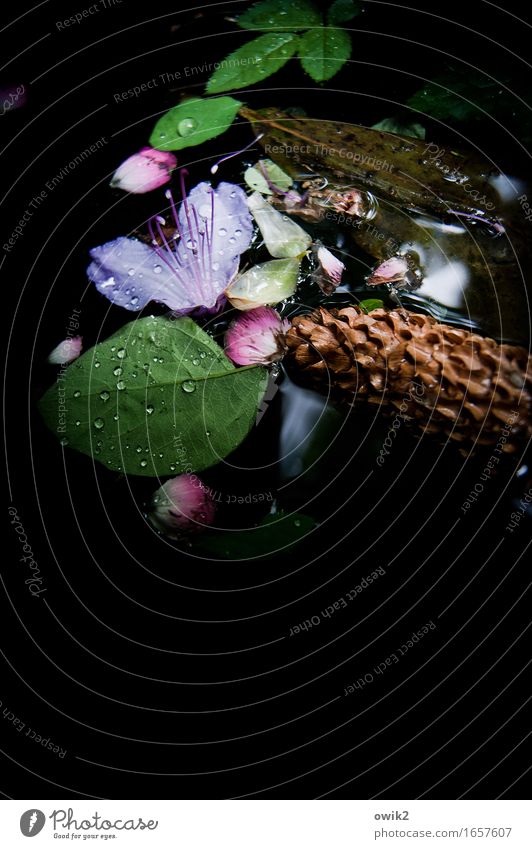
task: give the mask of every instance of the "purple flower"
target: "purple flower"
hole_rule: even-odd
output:
[[[252,220],[248,210],[244,191],[235,184],[221,183],[215,190],[206,182],[199,183],[186,198],[183,170],[181,180],[183,199],[178,212],[170,191],[165,192],[171,207],[171,235],[164,219],[159,215],[150,220],[149,227],[152,238],[152,246],[132,238],[121,237],[91,250],[92,262],[87,270],[88,278],[95,283],[97,289],[113,303],[132,311],[139,311],[151,301],[163,303],[173,311],[181,314],[188,313],[200,307],[213,311],[218,308],[225,289],[237,272],[241,253],[249,247],[253,231]]]
[[[225,353],[236,365],[266,364],[274,362],[282,357],[285,349],[282,340],[282,334],[287,331],[290,325],[287,320],[283,320],[274,309],[264,306],[249,311],[236,319],[228,329],[225,339],[226,344]]]
[[[126,159],[117,169],[111,181],[111,186],[129,192],[138,194],[148,192],[161,186],[169,181],[171,177],[171,171],[177,167],[177,160],[175,155],[169,152],[157,150],[150,147],[144,147],[138,152]]]
[[[186,473],[170,479],[155,492],[152,498],[148,517],[152,525],[159,531],[171,539],[178,540],[182,534],[201,531],[207,525],[212,524],[215,513],[215,505],[210,491],[196,475]]]

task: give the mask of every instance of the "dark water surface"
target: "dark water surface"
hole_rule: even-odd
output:
[[[55,24],[73,13],[68,4],[46,3],[11,28],[13,54],[42,36],[42,40],[12,63],[12,79],[28,81],[28,106],[0,118],[9,146],[3,161],[9,194],[4,209],[8,236],[28,208],[31,220],[2,265],[6,310],[13,314],[7,359],[6,433],[10,486],[5,499],[15,507],[39,565],[44,593],[33,599],[12,525],[5,536],[13,550],[5,564],[2,704],[27,725],[20,732],[10,719],[3,722],[4,793],[19,798],[42,797],[176,798],[275,797],[399,798],[516,797],[524,790],[524,668],[527,652],[530,516],[526,511],[512,533],[506,528],[531,486],[527,455],[514,454],[486,479],[490,449],[472,456],[401,429],[382,468],[375,462],[390,427],[371,410],[334,409],[319,395],[299,388],[281,371],[259,423],[228,461],[202,474],[218,498],[217,522],[232,538],[276,511],[305,513],[315,524],[298,545],[285,549],[272,524],[265,557],[244,555],[212,560],[197,546],[175,545],[155,535],[143,516],[155,481],[112,474],[91,459],[64,448],[44,427],[34,404],[54,378],[44,358],[65,333],[72,310],[79,309],[85,349],[132,318],[100,297],[85,276],[89,248],[139,228],[166,204],[163,191],[131,197],[107,187],[116,165],[146,143],[155,119],[185,93],[201,94],[210,72],[194,69],[219,60],[243,41],[230,19],[244,4],[222,4],[180,14],[166,2],[149,11],[124,1],[64,30]],[[240,98],[254,107],[299,108],[310,116],[370,125],[386,117],[447,63],[512,74],[512,90],[525,97],[532,81],[525,56],[531,27],[486,2],[399,6],[369,1],[353,24],[353,61],[326,86],[315,88],[295,63]],[[445,147],[474,147],[506,174],[526,182],[531,170],[518,125],[486,118],[453,127],[427,119],[428,137]],[[528,343],[527,267],[522,280],[500,296],[516,317],[499,335],[493,329],[493,282],[484,303],[477,272],[471,309],[443,305],[442,320],[469,321],[487,332]],[[222,137],[178,155],[190,173],[189,186],[209,177],[211,163],[251,141],[249,126],[241,121]],[[382,296],[364,286],[373,258],[333,227],[320,234],[347,254],[349,292],[337,300]],[[219,178],[240,180],[245,161],[253,161],[259,150],[221,167]],[[67,751],[61,758],[25,734],[29,726]],[[103,138],[96,152],[73,171],[61,172],[77,154]],[[437,313],[438,304],[419,291],[404,304]],[[452,240],[473,237],[455,231],[443,249],[452,262]],[[314,306],[317,293],[307,284],[300,300]],[[137,97],[123,93],[146,84]]]

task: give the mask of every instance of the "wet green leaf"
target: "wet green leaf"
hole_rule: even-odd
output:
[[[361,13],[362,9],[361,5],[353,0],[335,0],[330,7],[327,16],[327,23],[331,26],[337,26],[347,22]]]
[[[316,525],[315,520],[304,514],[298,513],[288,514],[280,511],[275,514],[268,514],[258,526],[244,531],[207,532],[194,541],[194,545],[206,553],[225,559],[237,559],[276,555],[285,556],[289,548],[302,540]]]
[[[240,444],[254,424],[258,407],[266,388],[268,373],[263,367],[237,369],[211,337],[189,318],[173,320],[162,317],[139,319],[126,325],[108,339],[86,352],[66,369],[63,380],[50,388],[41,401],[40,408],[47,425],[69,446],[93,457],[110,469],[145,476],[164,476],[203,469],[218,462]],[[66,412],[60,409],[61,399]]]
[[[281,68],[291,57],[296,51],[299,41],[298,36],[293,33],[283,33],[275,32],[262,35],[245,44],[228,56],[220,63],[221,67],[214,72],[207,83],[206,91],[211,94],[246,87],[261,81]]]
[[[157,122],[151,134],[149,142],[152,147],[162,150],[178,150],[192,146],[198,145],[223,133],[230,127],[242,103],[231,97],[226,96],[214,98],[192,98],[184,101],[164,114]]]
[[[375,309],[379,309],[384,307],[384,302],[379,299],[368,299],[361,301],[358,305],[364,312],[368,313]]]
[[[328,27],[320,27],[307,32],[301,37],[298,52],[304,70],[317,82],[322,82],[330,79],[336,74],[349,58],[351,54],[351,40],[349,35],[344,29]]]
[[[257,30],[273,30],[280,31],[284,29],[299,30],[321,25],[321,15],[312,3],[307,0],[265,0],[254,5],[240,16],[237,21],[238,25],[244,29]]]
[[[407,105],[437,119],[453,123],[463,121],[490,120],[494,118],[502,123],[509,129],[515,128],[521,140],[530,140],[532,136],[532,122],[530,108],[512,93],[515,88],[515,79],[503,69],[493,70],[493,78],[485,74],[468,69],[456,68],[441,74],[409,98]]]

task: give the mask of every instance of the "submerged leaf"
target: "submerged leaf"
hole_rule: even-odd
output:
[[[207,532],[197,539],[196,543],[201,550],[218,557],[234,559],[258,557],[271,555],[277,553],[286,554],[288,548],[303,540],[316,526],[315,520],[304,514],[298,513],[288,514],[280,511],[275,514],[268,514],[258,526],[243,531]]]
[[[335,0],[330,7],[327,16],[327,21],[330,26],[336,26],[347,22],[361,13],[362,9],[359,3],[354,0]]]
[[[351,54],[351,40],[349,35],[344,29],[329,27],[319,27],[304,33],[300,40],[298,53],[304,70],[317,82],[322,82],[330,79],[336,74],[349,58]]]
[[[189,318],[174,320],[162,317],[138,319],[126,325],[118,332],[83,355],[64,372],[61,382],[62,395],[58,397],[58,386],[52,386],[41,400],[40,408],[47,425],[61,436],[63,443],[93,457],[111,469],[129,474],[149,476],[166,476],[196,471],[215,464],[237,447],[253,426],[259,404],[267,385],[268,370],[258,367],[236,369],[214,340]],[[63,398],[64,417],[58,425],[58,399]]]
[[[240,16],[237,21],[238,25],[244,29],[257,30],[274,30],[279,31],[284,29],[301,30],[320,25],[321,17],[314,5],[306,0],[291,0],[287,2],[283,0],[265,0],[254,5]]]
[[[208,81],[206,88],[207,93],[217,93],[245,87],[261,81],[281,68],[291,57],[296,51],[299,39],[296,34],[274,32],[257,37],[232,53],[221,63],[221,67],[215,71]]]
[[[231,97],[226,96],[217,98],[192,98],[184,101],[167,112],[157,122],[150,137],[150,145],[160,150],[177,150],[192,146],[198,145],[223,133],[230,127],[242,103]]]

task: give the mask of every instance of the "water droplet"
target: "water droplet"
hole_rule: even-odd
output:
[[[189,136],[194,132],[198,125],[196,118],[188,117],[183,119],[178,123],[177,130],[179,134],[183,137]]]
[[[117,421],[119,420],[119,414],[115,414],[113,417],[114,420]]]
[[[222,227],[220,227],[218,232],[220,236],[223,236],[227,235],[227,229]]]
[[[153,271],[154,269],[154,273],[159,274],[160,274],[162,270],[162,266],[160,265],[155,265]]]
[[[151,405],[148,405],[146,408],[146,412],[149,416],[150,415],[153,413],[154,409],[155,408]]]
[[[76,420],[75,424],[78,428],[80,426],[81,422],[80,420]]]
[[[129,276],[134,276],[135,273],[135,269],[133,268],[129,268],[127,273],[128,273]]]
[[[142,448],[140,445],[136,447],[136,452],[138,453],[142,453]]]
[[[101,400],[106,401],[109,399],[110,395],[109,391],[103,390],[100,394],[99,396]]]
[[[124,381],[120,380],[116,385],[117,390],[123,390],[125,389],[125,385]]]
[[[190,393],[194,392],[196,388],[196,385],[194,381],[190,380],[187,380],[182,383],[182,388],[184,392]]]
[[[96,418],[93,423],[95,428],[99,430],[103,429],[105,424],[103,419],[101,418]]]
[[[194,358],[192,361],[192,363],[194,366],[198,366],[200,364],[200,360],[198,358]]]
[[[73,394],[73,397],[76,398],[80,397],[81,393],[80,390],[75,390]]]
[[[120,367],[116,367],[113,371],[114,376],[121,376],[122,372],[122,368]]]
[[[205,435],[208,437],[210,437],[211,433],[210,431],[205,431]]]
[[[200,358],[204,359],[206,357],[206,353],[203,351],[201,351],[199,355],[200,357]]]
[[[126,354],[126,350],[124,348],[120,348],[117,352],[117,356],[120,360],[121,359],[125,358]]]
[[[294,526],[299,528],[301,525],[301,521],[299,519],[295,519],[293,525],[294,523]]]
[[[100,363],[101,362],[97,361],[95,362],[94,363],[94,368],[98,368],[100,367]]]
[[[64,437],[62,439],[61,437],[60,443],[63,447],[64,446],[68,445],[68,438]]]

